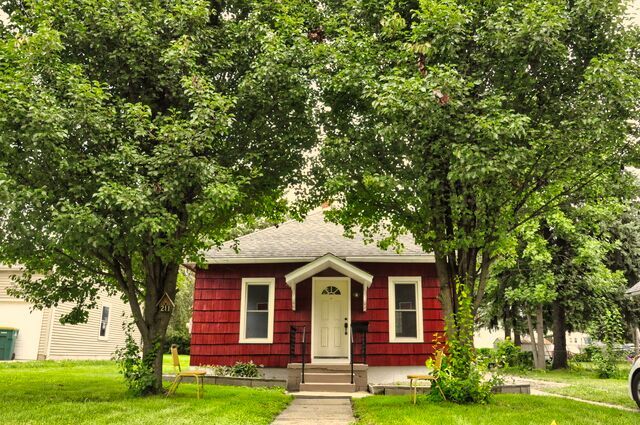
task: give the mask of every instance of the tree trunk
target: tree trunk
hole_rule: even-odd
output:
[[[163,390],[162,383],[163,348],[167,326],[162,329],[161,324],[158,326],[154,326],[149,329],[149,335],[145,338],[143,338],[143,345],[142,350],[143,358],[143,362],[148,362],[152,365],[155,378],[153,384],[145,393],[150,394],[158,394]]]
[[[521,336],[521,334],[517,326],[515,327],[514,328],[514,344],[519,347],[522,345]]]
[[[534,367],[537,367],[538,363],[538,354],[534,328],[533,328],[531,316],[527,313],[527,320],[528,330],[530,338],[530,346],[533,357]]]
[[[552,319],[554,350],[553,354],[552,369],[563,369],[568,368],[568,358],[566,346],[566,314],[565,307],[559,299],[553,300],[552,309]]]
[[[509,306],[505,305],[504,309],[503,322],[504,334],[505,340],[511,339],[511,320],[510,315]]]
[[[171,312],[160,311],[158,304],[165,292],[172,301],[175,300],[177,279],[179,264],[165,264],[157,257],[150,255],[144,262],[144,272],[145,276],[144,289],[144,309],[142,309],[134,288],[133,274],[127,271],[125,266],[125,273],[116,274],[120,282],[127,291],[128,299],[131,306],[135,322],[141,334],[143,343],[142,350],[142,361],[153,366],[154,382],[142,393],[149,394],[157,394],[163,391],[162,379],[163,347],[169,322],[171,317]]]
[[[545,361],[545,346],[544,333],[543,312],[543,308],[542,304],[538,304],[536,311],[536,322],[537,344],[537,349],[538,353],[537,358],[538,362],[536,365],[536,369],[545,369],[546,366]]]
[[[637,325],[633,327],[634,341],[634,346],[635,352],[636,354],[640,353],[640,329]]]

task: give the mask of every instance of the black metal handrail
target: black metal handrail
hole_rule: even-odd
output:
[[[354,336],[353,327],[351,327],[350,337],[351,349],[350,363],[351,373],[351,384],[355,383],[354,382],[354,355],[355,357],[354,350]]]
[[[306,327],[307,326],[303,327],[302,348],[302,356],[301,375],[301,383],[305,384],[305,370],[306,350]]]
[[[296,339],[297,332],[297,328],[294,326],[290,326],[289,338],[290,350],[290,358],[289,363],[293,363],[295,359]]]
[[[350,340],[351,348],[350,352],[351,354],[350,358],[351,376],[351,383],[354,384],[354,367],[356,352],[355,354],[356,342],[357,338],[355,337],[356,333],[361,335],[360,344],[360,354],[362,359],[362,363],[366,365],[366,344],[368,328],[368,322],[353,322],[351,325]]]
[[[290,326],[289,338],[290,350],[290,363],[294,363],[296,355],[297,337],[299,327],[294,326]],[[301,358],[301,383],[305,383],[305,374],[306,352],[306,326],[303,326],[302,333],[302,338],[301,345],[302,343]]]

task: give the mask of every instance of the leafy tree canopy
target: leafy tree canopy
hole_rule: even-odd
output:
[[[3,206],[0,217],[0,257],[5,262],[24,264],[27,272],[20,281],[19,295],[41,308],[68,300],[78,305],[64,320],[75,323],[84,320],[100,291],[120,292],[131,305],[137,326],[143,337],[145,358],[157,354],[170,317],[155,307],[165,292],[174,299],[179,264],[187,258],[197,260],[199,252],[226,239],[234,225],[264,216],[274,218],[283,213],[282,190],[297,179],[303,160],[303,152],[315,144],[316,134],[310,115],[309,78],[306,71],[309,41],[305,26],[305,2],[238,1],[48,0],[5,0],[0,3],[10,19],[2,29],[0,44],[0,190]],[[155,358],[156,390],[160,388],[161,357]],[[44,279],[33,283],[32,274],[45,270]]]
[[[313,172],[315,191],[310,198],[336,200],[330,217],[349,228],[360,227],[371,234],[384,231],[390,235],[382,244],[393,244],[397,235],[408,231],[425,250],[435,252],[443,305],[448,318],[457,308],[456,279],[468,286],[477,309],[483,297],[490,266],[504,248],[510,234],[522,225],[577,199],[598,198],[621,176],[621,165],[636,153],[633,141],[637,136],[640,87],[638,28],[625,26],[623,17],[626,1],[440,1],[326,1],[323,39],[316,44],[318,93],[323,102],[318,115],[326,138],[320,153],[321,164]]]

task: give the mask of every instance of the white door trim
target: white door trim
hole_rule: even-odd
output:
[[[347,282],[347,323],[349,332],[350,334],[351,318],[351,278],[340,276],[338,277],[312,277],[312,285],[311,316],[311,363],[324,363],[331,362],[329,363],[349,364],[351,346],[349,336],[347,339],[347,358],[343,362],[335,360],[321,359],[315,360],[315,338],[316,334],[315,311],[315,305],[316,301],[315,296],[316,283],[318,282],[337,281],[335,280]]]

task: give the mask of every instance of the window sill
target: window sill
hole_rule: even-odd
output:
[[[272,344],[274,340],[270,339],[240,339],[239,342],[241,344]]]
[[[396,338],[395,339],[391,339],[390,338],[389,343],[424,343],[424,339],[412,338]]]

